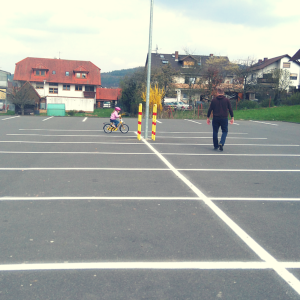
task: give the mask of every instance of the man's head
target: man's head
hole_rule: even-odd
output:
[[[217,96],[224,95],[224,90],[221,88],[217,88],[216,90],[216,94]]]

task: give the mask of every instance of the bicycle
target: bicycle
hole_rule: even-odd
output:
[[[114,124],[113,122],[107,123],[102,123],[104,124],[103,129],[105,133],[110,133],[119,129],[123,134],[127,133],[129,130],[129,126],[123,122],[122,118],[120,118],[120,121],[117,127],[114,127],[113,124]]]

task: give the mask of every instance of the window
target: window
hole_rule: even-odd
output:
[[[49,83],[49,86],[52,87],[58,87],[58,83]]]
[[[52,74],[56,74],[56,71],[52,71]]]
[[[90,91],[94,92],[94,86],[85,86],[85,91]]]
[[[85,73],[76,73],[76,78],[80,78],[84,79],[87,78],[87,74]]]
[[[67,70],[65,73],[65,76],[69,76],[69,72]]]
[[[164,54],[163,56],[161,53],[160,58],[164,58]]]
[[[63,90],[70,90],[70,85],[63,85]]]
[[[82,91],[82,86],[80,85],[75,85],[75,91]]]
[[[46,103],[40,103],[40,109],[46,109]]]
[[[283,68],[290,68],[290,63],[284,62],[283,64]]]
[[[46,75],[46,71],[44,70],[36,70],[35,73],[36,76],[45,76]]]
[[[52,94],[58,94],[58,88],[55,88],[49,87],[49,93]]]
[[[194,61],[184,61],[183,63],[183,67],[186,68],[188,68],[194,66],[195,62],[194,64]]]
[[[36,83],[36,89],[43,89],[44,88],[44,84],[42,83]]]
[[[169,63],[168,60],[162,60],[163,65],[164,64],[168,64]]]
[[[189,78],[189,82],[190,84],[194,84],[195,82],[195,78]]]
[[[290,80],[297,80],[297,73],[291,73],[290,76]]]

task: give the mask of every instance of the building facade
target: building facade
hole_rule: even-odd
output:
[[[67,60],[59,59],[35,58],[27,57],[16,64],[14,76],[14,81],[18,82],[20,86],[28,81],[37,91],[41,98],[39,106],[39,110],[45,110],[48,103],[61,103],[65,104],[66,111],[73,110],[89,112],[93,112],[96,104],[96,90],[101,84],[101,69],[96,66],[92,63],[88,61]]]

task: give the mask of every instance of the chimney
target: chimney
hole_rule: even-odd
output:
[[[269,58],[264,58],[264,61],[267,61],[268,59]]]
[[[259,59],[258,62],[260,65],[262,63],[262,59]]]
[[[211,54],[210,53],[210,57],[213,57],[215,55]]]
[[[175,61],[178,61],[178,51],[175,51]]]

